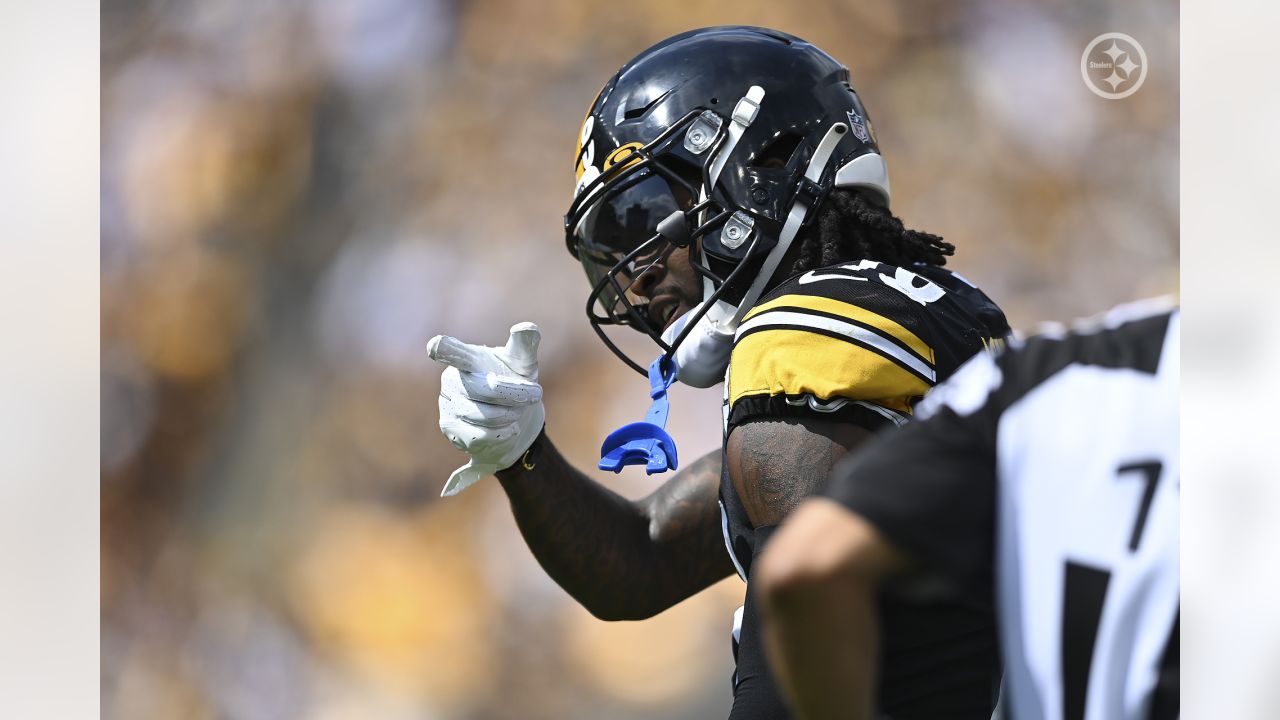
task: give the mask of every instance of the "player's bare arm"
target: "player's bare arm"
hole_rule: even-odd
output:
[[[519,463],[497,473],[524,539],[548,575],[594,615],[607,621],[649,618],[732,573],[733,568],[723,546],[717,498],[722,456],[719,449],[689,464],[648,497],[634,501],[623,498],[571,466],[543,434],[534,445],[528,463]]]
[[[815,497],[803,503],[773,537],[754,574],[752,584],[768,620],[764,627],[764,637],[774,673],[799,720],[862,720],[872,717],[879,640],[875,615],[876,591],[882,576],[901,569],[907,561],[872,525],[831,500]]]
[[[727,453],[730,476],[754,526],[759,528],[778,524],[804,499],[815,492],[826,480],[837,461],[871,435],[870,431],[853,424],[807,418],[803,419],[758,420],[735,427],[728,438]]]

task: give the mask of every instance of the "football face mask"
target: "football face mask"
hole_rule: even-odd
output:
[[[723,118],[704,108],[696,108],[647,145],[626,147],[612,153],[603,171],[579,185],[578,194],[565,219],[566,245],[581,263],[592,286],[587,305],[588,320],[602,341],[629,366],[647,376],[646,366],[627,356],[604,331],[606,325],[625,325],[648,335],[668,359],[694,325],[686,322],[683,332],[668,342],[661,334],[670,317],[653,317],[646,298],[635,291],[638,280],[658,263],[664,263],[675,248],[688,248],[691,267],[710,285],[703,298],[718,296],[718,289],[735,282],[747,265],[735,262],[727,276],[718,275],[705,261],[704,239],[710,234],[738,236],[743,240],[736,245],[743,258],[750,257],[761,246],[759,233],[749,239],[751,219],[744,215],[740,218],[708,196],[713,162],[729,138]]]

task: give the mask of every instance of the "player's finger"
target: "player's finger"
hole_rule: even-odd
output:
[[[427,350],[430,357],[435,360],[457,368],[465,372],[485,372],[493,369],[490,352],[487,348],[462,342],[453,337],[444,335],[437,335],[428,342]]]
[[[461,372],[460,377],[466,396],[475,401],[506,406],[517,406],[533,404],[542,400],[542,389],[540,385],[514,376],[504,376],[493,373],[483,373]]]
[[[504,362],[515,372],[527,378],[535,378],[537,371],[537,353],[540,340],[540,331],[536,324],[529,322],[522,322],[511,327],[509,337],[504,349]]]

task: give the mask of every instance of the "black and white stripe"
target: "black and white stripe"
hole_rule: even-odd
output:
[[[845,317],[806,308],[782,306],[761,313],[744,322],[738,329],[734,342],[739,342],[745,337],[757,332],[784,329],[811,332],[848,342],[886,357],[931,385],[935,383],[937,378],[935,369],[929,360],[921,356],[900,340],[874,326]]]

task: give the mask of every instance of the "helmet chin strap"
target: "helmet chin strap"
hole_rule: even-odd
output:
[[[748,127],[754,122],[765,94],[762,87],[753,84],[735,106],[731,116],[731,124],[727,131],[728,136],[709,170],[709,187],[714,187],[719,176],[740,139]],[[703,188],[704,199],[707,188]]]

